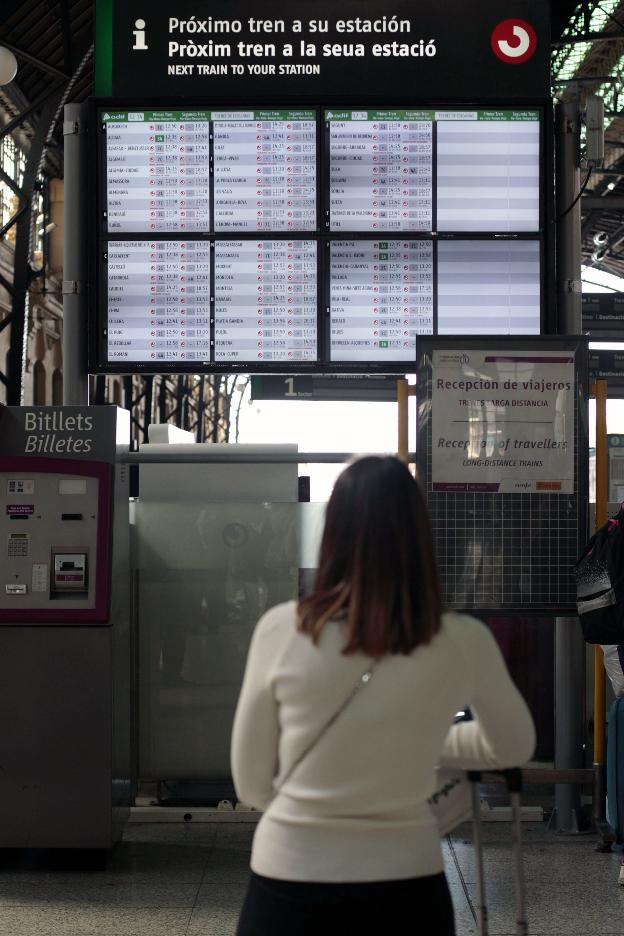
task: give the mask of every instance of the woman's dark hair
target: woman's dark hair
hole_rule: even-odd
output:
[[[421,487],[403,463],[396,458],[371,456],[354,461],[338,478],[328,504],[314,592],[299,603],[299,629],[317,642],[324,626],[333,617],[346,615],[347,642],[343,650],[345,654],[361,651],[374,657],[389,653],[409,654],[418,645],[429,643],[439,630],[442,603],[429,517]]]

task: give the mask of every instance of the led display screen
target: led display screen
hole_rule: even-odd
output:
[[[329,186],[326,205],[326,230],[341,232],[411,232],[415,231],[464,232],[537,232],[540,228],[540,112],[535,110],[449,110],[368,110],[325,111],[325,122],[329,164]]]
[[[103,216],[104,230],[110,233],[195,232],[209,230],[211,205],[209,169],[210,155],[210,127],[207,112],[123,111],[114,113],[106,112],[100,116],[100,125],[104,137],[105,163],[105,187]]]
[[[98,321],[91,343],[92,370],[208,370],[285,368],[397,369],[417,360],[417,336],[425,334],[538,334],[542,326],[545,243],[542,139],[544,116],[540,108],[428,107],[414,109],[244,108],[146,109],[122,103],[121,108],[94,106],[98,130],[95,164]]]
[[[219,241],[215,242],[214,329],[215,361],[292,362],[317,360],[317,241],[263,240]]]
[[[213,113],[214,155],[214,231],[316,231],[317,179],[316,113],[276,111],[233,115]]]
[[[106,343],[108,360],[113,363],[133,362],[174,362],[190,360],[210,361],[210,305],[209,301],[211,273],[210,245],[204,242],[175,240],[139,241],[114,240],[105,245],[104,260],[106,274],[107,312]]]
[[[433,245],[431,241],[404,240],[376,241],[360,240],[356,241],[331,241],[330,248],[331,357],[333,361],[415,361],[416,335],[433,333]]]
[[[329,245],[329,303],[330,325],[329,351],[332,362],[377,363],[414,362],[418,334],[540,334],[540,243],[536,240],[495,241],[485,240],[448,240],[434,241],[393,239],[388,241],[357,240],[353,241],[332,240]]]
[[[522,335],[539,334],[541,317],[540,288],[540,243],[532,240],[508,241],[473,240],[469,241],[439,241],[437,249],[437,333],[450,335],[487,334],[501,334]]]
[[[109,241],[106,247],[107,316],[106,339],[108,361],[118,364],[127,361],[147,362],[222,361],[286,362],[317,361],[317,241],[265,240],[236,241]]]
[[[103,220],[106,233],[289,231],[316,231],[317,197],[316,111],[276,110],[252,111],[138,111],[102,112],[100,119],[106,165]]]

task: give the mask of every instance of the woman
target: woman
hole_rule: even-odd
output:
[[[393,457],[365,457],[350,465],[340,476],[329,501],[314,593],[297,605],[291,602],[275,607],[260,620],[253,637],[233,729],[232,752],[233,776],[240,800],[264,811],[254,837],[250,881],[237,936],[326,936],[327,932],[360,935],[384,932],[447,936],[454,934],[453,910],[444,874],[438,829],[426,802],[433,790],[436,764],[469,768],[517,766],[530,758],[535,744],[530,712],[511,681],[495,641],[483,625],[467,615],[441,614],[441,597],[424,494],[405,466]],[[475,720],[450,726],[456,712],[469,704]]]

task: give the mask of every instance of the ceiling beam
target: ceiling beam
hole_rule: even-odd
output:
[[[51,94],[55,93],[66,81],[61,82],[54,82],[48,91],[22,111],[0,129],[0,140],[5,136],[20,126],[27,117],[42,106]]]
[[[624,39],[624,30],[612,32],[606,32],[580,33],[573,36],[568,36],[551,42],[551,46],[554,48],[589,42],[592,43],[608,41],[612,41]]]
[[[70,74],[73,70],[73,61],[71,37],[71,21],[69,0],[61,0],[61,22],[63,39],[64,59],[64,70]]]
[[[601,196],[589,195],[583,195],[581,198],[581,210],[585,211],[590,210],[620,212],[624,210],[624,195],[618,195],[610,194]]]
[[[21,59],[36,67],[57,77],[68,81],[70,77],[67,73],[46,62],[18,47],[2,39],[1,44],[15,54],[18,59]]]

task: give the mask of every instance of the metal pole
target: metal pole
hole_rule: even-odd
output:
[[[152,375],[144,378],[145,384],[144,417],[143,440],[146,444],[149,440],[149,427],[152,421],[153,403],[153,392],[154,376]]]
[[[583,715],[585,648],[578,619],[574,617],[557,617],[555,621],[555,769],[578,769],[583,767]],[[581,827],[581,810],[580,787],[576,785],[556,784],[555,789],[555,809],[554,824],[557,831],[571,833],[578,832]]]
[[[602,648],[598,645],[594,649],[594,744],[593,765],[594,773],[593,812],[594,820],[599,828],[606,818],[605,733],[606,711],[605,688],[605,673]],[[608,459],[607,440],[607,380],[597,380],[595,384],[596,416],[596,529],[602,527],[608,520]]]
[[[87,169],[86,148],[86,107],[80,104],[66,104],[64,111],[64,249],[63,304],[64,325],[63,332],[63,392],[65,404],[83,405],[89,403],[89,393],[87,363],[87,269],[86,243]]]
[[[581,201],[578,197],[580,188],[580,114],[578,100],[558,103],[555,114],[556,136],[556,152],[557,278],[558,330],[560,334],[577,335],[582,333],[581,258]]]
[[[6,377],[8,382],[6,400],[8,405],[18,406],[24,404],[24,380],[30,299],[29,291],[32,281],[33,270],[30,265],[32,258],[34,226],[33,209],[33,196],[42,165],[47,137],[53,124],[61,95],[60,90],[43,106],[26,161],[26,166],[19,193],[20,198],[19,217],[15,225],[16,235],[14,257],[14,275],[11,294],[11,311],[3,324],[10,320],[10,344],[7,357]]]
[[[398,456],[406,465],[408,462],[408,402],[409,388],[407,379],[402,378],[397,380],[398,425]]]
[[[556,179],[558,331],[562,334],[580,334],[582,329],[581,290],[581,208],[578,196],[580,185],[580,115],[578,101],[568,101],[556,106]],[[573,617],[555,618],[555,769],[581,768],[583,764],[584,670],[585,651],[578,620]],[[560,832],[579,832],[581,809],[580,787],[558,784],[555,788],[554,826]]]
[[[205,410],[205,377],[201,375],[199,382],[197,414],[196,439],[198,443],[202,443],[204,440],[204,424],[205,418],[204,414]]]

